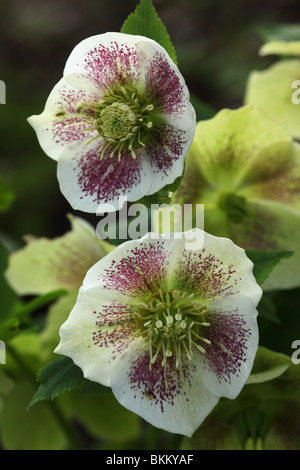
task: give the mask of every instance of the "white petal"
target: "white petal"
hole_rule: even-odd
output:
[[[190,102],[190,95],[184,79],[179,70],[165,50],[159,44],[154,41],[143,38],[137,43],[136,49],[140,70],[140,81],[139,86],[145,87],[140,91],[145,91],[154,100],[153,104],[159,108],[165,122],[179,130],[190,131],[194,134],[196,123],[195,111]]]
[[[93,127],[93,117],[94,113],[90,110],[83,112],[79,110],[82,103],[87,103],[93,105],[99,98],[99,90],[90,78],[82,74],[74,74],[71,76],[63,78],[55,85],[47,100],[44,111],[39,115],[35,115],[28,118],[28,122],[35,130],[41,147],[47,155],[55,160],[58,160],[65,146],[73,142],[77,142],[84,138],[90,138],[95,134],[95,130],[89,131],[85,131],[86,128]]]
[[[170,240],[145,238],[146,236],[138,240],[127,241],[118,246],[110,253],[93,266],[87,273],[83,283],[82,289],[90,295],[97,295],[97,290],[100,290],[99,299],[101,299],[101,289],[107,296],[110,292],[112,297],[123,296],[128,299],[135,299],[136,302],[144,302],[151,292],[155,291],[159,288],[168,288],[168,273],[172,265],[175,252],[177,240],[172,243]]]
[[[99,150],[103,141],[99,138],[88,144],[86,140],[68,146],[61,155],[58,164],[58,178],[62,192],[74,209],[92,213],[109,212],[120,209],[120,197],[126,197],[128,201],[135,201],[141,199],[147,192],[151,183],[151,171],[149,159],[140,152],[136,152],[136,159],[132,158],[130,151],[123,152],[119,162],[116,154],[110,159],[110,154],[114,149],[110,146],[105,148],[103,160],[100,160],[100,154]],[[101,205],[106,205],[107,210],[101,210]]]
[[[205,304],[217,299],[235,295],[242,294],[252,299],[254,306],[258,304],[262,294],[262,289],[259,287],[253,274],[253,262],[245,255],[245,250],[237,246],[230,240],[226,238],[218,237],[212,235],[199,229],[193,229],[185,232],[172,235],[172,237],[178,237],[174,254],[177,258],[177,262],[173,264],[174,268],[173,277],[178,289],[191,292],[198,296]],[[166,239],[166,247],[169,242]]]
[[[153,425],[171,432],[185,435],[190,437],[218,402],[218,398],[211,394],[203,385],[196,358],[194,363],[185,364],[183,371],[184,380],[180,377],[180,373],[174,366],[174,361],[169,358],[165,377],[160,356],[149,371],[149,354],[138,349],[131,347],[121,358],[114,369],[111,384],[112,390],[118,400],[122,405],[140,416]]]
[[[210,303],[209,312],[206,317],[206,321],[210,323],[203,333],[207,339],[211,341],[211,345],[205,345],[206,354],[201,356],[203,367],[201,374],[205,385],[215,396],[222,396],[233,399],[239,394],[250,374],[258,346],[258,340],[257,311],[249,297],[236,295]]]
[[[66,322],[60,327],[60,334],[61,340],[54,352],[71,357],[75,364],[81,368],[85,377],[90,380],[95,381],[110,387],[110,380],[112,372],[120,356],[133,342],[137,341],[137,337],[133,335],[137,326],[132,316],[132,310],[130,306],[111,300],[111,296],[106,296],[105,292],[101,291],[99,297],[95,299],[84,293],[80,292],[75,306]]]
[[[181,131],[172,126],[162,125],[158,132],[155,135],[153,139],[147,142],[145,150],[148,154],[151,165],[152,179],[148,194],[153,194],[159,191],[165,186],[174,182],[176,178],[180,177],[183,174],[185,157],[189,149],[193,139],[194,129],[187,131]]]
[[[103,34],[92,36],[85,39],[75,46],[66,63],[64,71],[64,75],[76,72],[87,73],[96,80],[99,86],[103,86],[110,87],[124,79],[133,82],[137,80],[139,76],[139,68],[137,63],[136,46],[139,36],[130,35],[112,32],[108,32]]]

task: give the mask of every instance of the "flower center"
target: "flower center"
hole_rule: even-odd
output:
[[[182,376],[182,362],[185,356],[192,362],[194,347],[202,353],[206,352],[202,343],[211,344],[211,341],[201,335],[203,328],[210,326],[205,320],[206,307],[200,302],[194,299],[194,294],[183,293],[177,290],[173,290],[164,292],[160,289],[157,293],[152,296],[148,301],[139,305],[138,316],[141,326],[140,334],[144,339],[144,349],[149,351],[150,359],[149,369],[155,362],[161,352],[163,354],[162,366],[166,369],[166,363],[169,358],[174,357],[176,366],[180,371]]]
[[[100,160],[103,158],[105,151],[109,146],[114,148],[110,154],[110,159],[117,152],[119,162],[121,158],[122,151],[130,150],[132,158],[136,158],[135,150],[144,146],[153,128],[153,115],[154,105],[150,103],[146,96],[138,93],[135,88],[128,86],[122,86],[116,89],[107,91],[99,102],[95,106],[89,108],[93,109],[95,118],[91,129],[97,129],[98,135],[94,138],[103,137],[103,142],[99,149],[100,155]]]

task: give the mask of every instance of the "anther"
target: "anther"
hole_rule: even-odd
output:
[[[151,103],[150,105],[147,105],[144,109],[144,111],[151,111],[155,108],[154,107]]]
[[[179,298],[180,294],[181,293],[177,290],[174,290],[172,294],[174,299],[175,299]]]
[[[196,345],[197,349],[201,352],[205,354],[206,352],[206,350],[202,347],[200,345]]]
[[[145,309],[146,308],[147,309],[150,307],[148,305],[142,302],[141,304],[140,302],[140,307],[144,308]]]

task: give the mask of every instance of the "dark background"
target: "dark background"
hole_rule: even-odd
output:
[[[134,9],[139,1],[95,0],[12,0],[0,1],[0,79],[6,83],[6,105],[0,105],[0,178],[15,192],[15,199],[9,211],[0,215],[0,238],[11,250],[22,245],[22,236],[29,233],[39,236],[55,237],[62,234],[70,228],[65,214],[74,212],[60,192],[56,176],[56,163],[45,155],[39,146],[35,133],[26,120],[29,115],[41,113],[51,90],[61,77],[67,57],[78,42],[89,36],[110,31],[119,31],[125,19]],[[185,78],[190,91],[217,111],[225,107],[234,108],[242,105],[246,82],[249,72],[254,69],[264,69],[274,61],[274,57],[259,58],[258,49],[264,41],[261,31],[265,26],[286,23],[300,23],[300,11],[299,0],[236,0],[232,1],[212,0],[154,0],[154,5],[166,27],[177,52],[179,68]],[[268,323],[267,345],[290,353],[290,331],[286,330],[279,336],[280,325],[273,324],[272,329]],[[286,310],[293,310],[294,319],[290,316],[289,327],[296,318],[300,296],[297,290],[290,293],[284,293],[275,299],[279,309],[279,316],[284,317]],[[96,226],[97,220],[95,216],[77,213]]]

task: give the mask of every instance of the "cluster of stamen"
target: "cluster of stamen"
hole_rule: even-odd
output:
[[[133,87],[125,86],[121,86],[117,89],[108,91],[103,95],[101,100],[93,106],[88,105],[84,106],[94,111],[93,126],[85,130],[91,130],[96,129],[99,133],[86,144],[102,136],[103,141],[99,149],[101,161],[108,147],[112,148],[110,159],[117,153],[119,162],[124,150],[130,150],[132,158],[136,158],[135,150],[145,146],[145,142],[148,138],[153,126],[153,115],[154,107],[144,95],[139,93]]]
[[[149,351],[150,358],[149,369],[153,365],[161,354],[162,364],[166,373],[166,365],[169,358],[174,357],[176,366],[180,371],[183,378],[183,361],[185,357],[192,362],[195,348],[205,355],[206,351],[202,344],[211,344],[210,340],[202,336],[203,328],[211,325],[205,321],[206,308],[202,303],[194,299],[194,294],[189,294],[175,290],[163,292],[160,288],[148,301],[139,305],[138,314],[138,319],[141,324],[141,329],[139,333],[144,339],[144,349]]]

